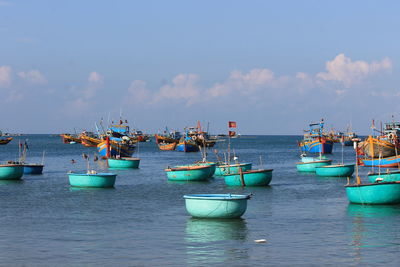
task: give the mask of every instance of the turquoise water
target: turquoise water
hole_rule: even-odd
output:
[[[18,153],[18,140],[29,139],[28,162],[41,162],[42,150],[46,150],[44,175],[26,175],[21,182],[0,182],[0,265],[7,266],[158,266],[196,266],[305,265],[348,265],[399,265],[400,235],[400,206],[364,206],[348,204],[343,185],[347,183],[347,178],[330,178],[298,173],[295,164],[300,157],[296,142],[301,137],[291,136],[247,136],[231,140],[235,153],[242,161],[253,162],[253,168],[260,166],[260,155],[264,167],[274,169],[272,182],[268,188],[228,188],[221,177],[205,182],[168,182],[163,169],[168,166],[190,163],[200,159],[200,154],[169,151],[159,151],[154,142],[140,144],[138,155],[141,159],[140,169],[117,170],[117,181],[114,189],[71,189],[68,183],[67,171],[86,171],[86,165],[81,156],[84,152],[92,158],[97,149],[61,143],[60,137],[47,135],[18,136],[8,145],[0,146],[0,161],[15,160]],[[253,194],[246,212],[240,220],[204,220],[192,219],[185,211],[183,195],[197,193],[224,193]],[[354,152],[352,147],[345,147],[344,159],[346,163],[354,162]],[[337,164],[341,159],[341,148],[336,143],[331,157]],[[96,162],[91,161],[91,169],[105,170],[104,161]],[[227,142],[220,142],[217,148],[222,156]],[[255,239],[266,239],[268,243],[256,244]],[[366,174],[369,169],[361,168],[359,173]],[[210,151],[209,159],[214,160],[214,153]],[[78,162],[72,165],[71,158]]]

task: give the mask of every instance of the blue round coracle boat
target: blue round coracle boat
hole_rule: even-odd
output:
[[[139,167],[140,159],[138,158],[126,157],[123,157],[119,158],[108,158],[107,160],[109,168],[117,168],[115,169],[122,168],[137,168]]]
[[[380,182],[382,183],[363,184],[345,185],[346,192],[349,202],[359,204],[383,205],[396,204],[400,204],[400,182]]]
[[[351,177],[354,172],[354,170],[355,164],[340,164],[336,165],[330,165],[317,167],[315,168],[316,174],[316,175],[320,176],[333,177]]]
[[[392,171],[388,169],[386,172],[380,173],[370,173],[367,175],[369,180],[371,183],[380,182],[389,182],[400,181],[400,172],[399,170],[395,171]]]
[[[0,165],[0,180],[20,180],[24,173],[24,166],[20,164],[4,164]]]
[[[114,186],[116,179],[116,174],[110,173],[99,173],[92,172],[84,174],[72,173],[68,173],[70,185],[74,187],[84,187],[105,188],[114,187]]]
[[[301,172],[314,172],[316,171],[315,168],[318,167],[324,166],[331,165],[332,160],[319,160],[319,161],[301,162],[296,163],[297,170]]]
[[[204,181],[211,177],[210,176],[213,170],[213,166],[211,165],[199,166],[201,165],[189,165],[187,166],[177,166],[173,168],[169,168],[165,169],[166,175],[167,173],[168,180],[173,181]]]
[[[186,209],[191,216],[199,218],[212,218],[225,219],[238,218],[242,216],[245,212],[247,208],[247,200],[250,199],[250,195],[221,194],[191,194],[189,195],[184,195]]]
[[[44,165],[42,164],[24,164],[24,174],[33,174],[37,175],[38,174],[42,174],[43,172]]]
[[[251,170],[252,166],[252,163],[234,163],[229,165],[227,164],[221,164],[216,166],[215,176],[222,176],[226,174],[240,173],[239,172],[240,168],[241,168],[243,172],[250,170]]]
[[[226,185],[231,186],[268,186],[272,179],[272,169],[266,169],[264,170],[251,170],[232,174],[228,174],[224,175],[224,178]]]

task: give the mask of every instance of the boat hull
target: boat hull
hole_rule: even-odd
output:
[[[4,145],[9,143],[13,138],[14,137],[7,137],[9,138],[1,139],[0,140],[0,145]]]
[[[394,167],[392,168],[399,167],[400,165],[400,156],[392,156],[394,157],[378,158],[360,158],[361,161],[363,166],[367,166],[370,167],[374,166],[387,167]]]
[[[378,179],[382,182],[391,182],[400,181],[400,171],[389,171],[391,172],[379,173],[371,173],[367,175],[369,180],[371,183],[375,183],[376,181],[376,179]]]
[[[351,177],[354,172],[354,170],[355,164],[348,164],[344,165],[341,164],[337,165],[330,165],[318,167],[315,168],[316,174],[316,175],[320,176],[333,177]]]
[[[181,142],[177,144],[176,149],[177,151],[182,152],[197,152],[199,151],[199,147],[195,144],[193,144],[186,142]]]
[[[300,145],[301,151],[307,153],[317,153],[328,154],[332,153],[333,146],[333,142],[328,140],[323,143],[317,140],[310,142],[301,142]]]
[[[171,151],[175,150],[177,143],[173,142],[175,143],[159,143],[158,146],[160,150],[165,151]]]
[[[272,169],[268,169],[270,170],[251,170],[246,172],[235,174],[228,174],[224,175],[224,178],[226,185],[231,186],[268,186],[272,179]]]
[[[40,164],[24,164],[24,174],[36,174],[34,175],[42,174],[43,172],[44,165]]]
[[[382,158],[395,156],[396,154],[396,149],[395,145],[385,140],[378,139],[373,137],[369,136],[366,141],[360,143],[359,145],[360,147],[367,157],[373,158],[377,158],[381,157]]]
[[[116,179],[116,174],[109,173],[87,174],[81,174],[72,173],[68,174],[69,178],[69,182],[71,186],[76,187],[82,187],[103,188],[107,188],[114,187],[114,186]]]
[[[212,171],[212,166],[178,166],[175,168],[170,168],[165,170],[169,181],[204,181],[210,178],[210,174]]]
[[[242,172],[246,172],[252,169],[252,163],[238,163],[240,164],[235,164],[225,165],[227,164],[221,165],[217,165],[216,168],[215,175],[218,176],[222,176],[228,174],[234,174],[239,173],[240,167],[242,170]]]
[[[139,158],[123,157],[118,159],[114,158],[108,158],[107,160],[109,168],[138,168],[139,166],[140,160]]]
[[[135,149],[135,145],[127,145],[116,142],[110,142],[110,156],[113,157],[119,156],[122,157],[131,157]],[[107,145],[106,141],[103,141],[97,146],[99,154],[102,158],[107,158]]]
[[[355,185],[346,185],[346,192],[349,202],[357,204],[385,205],[392,204],[396,204],[400,203],[400,183],[396,182],[386,182],[382,183],[365,184]]]
[[[298,162],[296,165],[297,170],[300,172],[315,172],[316,167],[320,167],[324,166],[331,165],[332,160],[319,160],[321,161],[303,162]]]
[[[97,147],[97,145],[101,143],[103,140],[91,137],[85,136],[81,136],[81,141],[82,145],[86,146],[87,147]]]
[[[228,219],[239,218],[244,214],[247,208],[247,201],[250,197],[247,195],[216,194],[200,194],[198,195],[186,195],[184,196],[186,208],[187,212],[192,216],[198,218]]]
[[[24,169],[23,165],[15,164],[3,164],[5,165],[0,165],[0,180],[17,180],[21,179],[24,173]]]

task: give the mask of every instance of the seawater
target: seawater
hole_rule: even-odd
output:
[[[20,183],[0,181],[0,265],[5,266],[218,266],[250,266],[275,265],[292,266],[296,265],[311,266],[329,265],[336,266],[378,265],[398,266],[400,262],[398,255],[400,248],[400,206],[366,206],[349,204],[345,194],[346,178],[330,178],[298,173],[295,164],[299,159],[299,151],[296,143],[300,136],[245,136],[231,140],[232,152],[243,162],[253,162],[253,168],[274,168],[271,186],[260,188],[227,187],[222,178],[215,178],[203,183],[190,183],[168,182],[163,169],[169,166],[192,162],[201,158],[200,153],[186,153],[171,151],[159,151],[154,141],[140,144],[135,156],[141,157],[140,168],[135,170],[112,170],[118,174],[115,189],[77,189],[69,187],[67,171],[86,171],[86,163],[82,158],[82,152],[90,156],[90,169],[107,170],[104,161],[92,162],[97,149],[84,147],[79,144],[63,144],[59,136],[45,135],[28,135],[14,138],[13,142],[0,147],[0,161],[15,160],[18,156],[18,142],[28,140],[29,147],[27,162],[41,162],[45,150],[45,166],[43,175],[25,175]],[[182,196],[191,193],[228,193],[253,194],[246,213],[239,220],[209,220],[193,219],[187,214]],[[344,163],[355,162],[353,147],[344,147]],[[337,163],[342,162],[341,144],[335,144],[334,152],[330,157]],[[227,147],[227,142],[219,142],[216,147],[221,158]],[[209,160],[215,160],[215,150],[211,149],[208,156]],[[364,178],[369,169],[360,167],[360,173]],[[266,243],[254,243],[255,239],[267,239]]]

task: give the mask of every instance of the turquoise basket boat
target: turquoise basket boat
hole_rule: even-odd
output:
[[[297,170],[300,172],[314,172],[316,171],[315,168],[318,167],[324,166],[331,165],[332,160],[322,160],[318,161],[302,162],[300,162],[296,163]]]
[[[108,158],[107,160],[109,168],[113,168],[117,169],[122,168],[137,168],[139,167],[140,159],[138,158],[126,157],[123,157],[119,158]]]
[[[107,188],[114,187],[117,175],[112,173],[92,173],[82,174],[74,173],[70,173],[68,174],[69,178],[69,181],[71,186],[76,187],[84,187],[103,188]]]
[[[232,164],[228,165],[228,164],[217,165],[216,168],[215,175],[218,176],[222,176],[226,174],[230,174],[239,173],[240,167],[244,173],[245,172],[251,170],[252,166],[252,163],[238,163],[236,164]]]
[[[387,172],[383,173],[370,173],[367,175],[369,180],[371,183],[380,182],[391,182],[400,181],[400,171],[392,171],[388,170]]]
[[[29,174],[38,175],[43,173],[44,164],[24,164],[24,174]]]
[[[24,166],[20,164],[4,164],[0,165],[0,180],[17,180],[21,179],[24,173]]]
[[[392,204],[396,204],[400,203],[400,182],[383,182],[381,183],[363,184],[347,185],[345,186],[348,199],[350,203],[361,204],[381,205]]]
[[[165,169],[166,175],[167,173],[168,180],[173,181],[204,181],[208,179],[209,178],[213,168],[211,165],[200,166],[198,165],[193,165],[188,166],[177,166],[173,168],[169,168]]]
[[[247,201],[251,197],[248,195],[220,194],[192,194],[190,195],[184,195],[186,207],[187,212],[192,216],[198,218],[228,219],[237,218],[241,217],[245,212],[247,208]]]
[[[267,169],[265,170],[252,170],[236,174],[228,174],[224,175],[224,178],[226,185],[231,186],[268,186],[272,179],[272,169]]]
[[[318,167],[315,168],[316,174],[316,175],[320,176],[333,177],[351,177],[354,172],[354,170],[355,164],[340,164],[336,165],[330,165]]]
[[[183,167],[200,166],[210,166],[209,173],[209,177],[207,178],[210,178],[214,176],[216,169],[216,167],[217,163],[213,162],[195,162],[197,163],[183,165],[175,166],[175,168]]]

